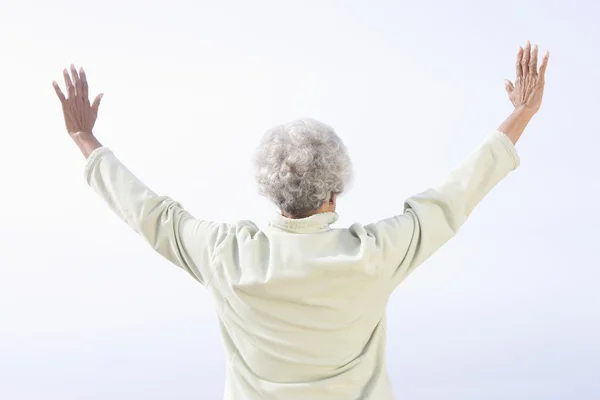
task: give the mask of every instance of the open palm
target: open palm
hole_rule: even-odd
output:
[[[516,65],[516,79],[514,84],[509,80],[505,80],[505,86],[511,102],[516,108],[525,107],[535,112],[537,112],[541,106],[545,82],[545,74],[549,58],[549,54],[546,50],[538,69],[538,45],[532,47],[529,40],[524,48],[520,47],[517,54]]]
[[[70,135],[85,132],[91,133],[96,121],[99,107],[103,94],[98,94],[91,105],[88,96],[88,84],[85,72],[82,67],[78,72],[74,65],[70,65],[70,73],[66,68],[63,72],[67,92],[67,96],[61,91],[60,87],[56,81],[53,82],[53,86],[60,101],[62,106],[66,128]]]

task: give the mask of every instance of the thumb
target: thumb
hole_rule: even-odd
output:
[[[98,108],[99,110],[100,103],[104,95],[103,93],[99,94],[98,94],[94,100],[91,107],[93,112],[96,114],[98,113]]]
[[[505,78],[504,84],[505,82],[505,88],[508,94],[511,94],[514,89],[514,85],[513,84],[510,80],[506,79]]]

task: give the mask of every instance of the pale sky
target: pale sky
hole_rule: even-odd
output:
[[[399,400],[600,399],[600,258],[598,254],[600,177],[598,124],[600,81],[600,7],[591,1],[299,1],[146,1],[0,1],[0,134],[0,176],[3,182],[0,209],[0,400],[221,399],[224,381],[224,360],[211,299],[197,282],[156,254],[108,209],[83,180],[84,159],[68,138],[51,84],[71,62],[86,68],[92,93],[105,92],[96,129],[97,137],[154,191],[181,201],[196,217],[229,222],[248,218],[263,226],[273,208],[256,191],[249,169],[251,152],[266,128],[297,117],[312,117],[332,125],[347,144],[357,171],[353,189],[339,201],[340,227],[370,222],[402,212],[403,199],[438,182],[512,111],[502,81],[514,78],[514,53],[528,38],[551,52],[545,103],[517,146],[522,164],[483,201],[457,236],[401,285],[388,304],[388,369]]]

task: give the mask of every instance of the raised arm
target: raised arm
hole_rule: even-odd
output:
[[[519,166],[519,159],[514,146],[533,117],[540,107],[545,83],[544,76],[549,56],[546,52],[538,71],[537,60],[538,46],[532,48],[528,42],[524,49],[520,48],[517,57],[517,79],[514,85],[509,81],[505,82],[509,97],[515,108],[505,121],[490,135],[439,185],[406,200],[403,214],[365,227],[376,238],[380,246],[383,265],[392,288],[399,283],[412,271],[454,236],[480,201],[510,172]]]
[[[71,75],[66,69],[64,73],[67,95],[63,94],[55,81],[53,85],[62,104],[67,131],[87,160],[85,171],[86,181],[107,203],[116,214],[147,241],[154,250],[173,263],[185,270],[202,283],[207,283],[212,277],[211,263],[215,250],[224,239],[228,231],[228,225],[194,219],[180,204],[169,198],[155,194],[121,163],[109,149],[101,145],[92,132],[96,119],[102,95],[97,96],[93,103],[89,104],[87,78],[82,68],[79,72],[71,65]]]

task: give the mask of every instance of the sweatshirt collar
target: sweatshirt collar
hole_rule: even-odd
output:
[[[318,213],[306,218],[296,219],[287,218],[278,212],[272,216],[269,224],[270,226],[294,233],[314,233],[329,230],[331,224],[337,221],[338,217],[338,214],[334,212]]]

